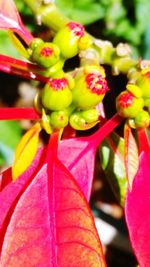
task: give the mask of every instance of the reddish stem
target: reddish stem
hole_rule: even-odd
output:
[[[40,119],[40,115],[38,114],[34,108],[0,108],[0,120],[20,120],[24,119],[33,120],[38,120]]]
[[[4,55],[0,54],[0,62],[4,64],[4,65],[6,64],[10,66],[17,67],[15,68],[31,71],[41,71],[44,69],[35,64],[25,61],[14,58]]]
[[[37,73],[44,70],[40,67],[38,65],[27,62],[13,58],[4,55],[0,55],[0,70],[2,71],[10,74],[14,74],[22,77],[28,79],[37,80],[45,83],[49,81],[49,78],[43,76]]]
[[[147,134],[145,129],[142,129],[137,131],[138,136],[139,146],[140,152],[145,151],[145,152],[148,151],[150,146]]]
[[[117,113],[110,119],[101,127],[99,129],[97,132],[90,136],[90,139],[88,136],[88,140],[91,140],[91,144],[92,142],[94,147],[100,146],[99,145],[104,138],[111,132],[122,122],[123,118]]]
[[[6,64],[4,64],[6,65],[0,64],[0,70],[6,73],[13,74],[11,75],[16,75],[26,79],[35,80],[37,80],[45,83],[49,81],[49,78],[47,78],[41,75],[34,73],[30,71],[27,71],[23,70],[13,67],[10,66]]]

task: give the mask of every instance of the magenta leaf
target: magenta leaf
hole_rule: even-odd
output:
[[[78,186],[69,172],[56,157],[56,144],[53,136],[51,139],[47,157],[48,163],[43,164],[41,168],[19,198],[17,204],[13,209],[12,213],[9,219],[9,223],[5,229],[4,239],[3,240],[1,254],[1,266],[13,267],[20,266],[28,267],[29,266],[43,266],[52,267],[56,266],[63,267],[65,266],[80,267],[84,266],[89,267],[104,267],[106,266],[100,242],[90,210]]]
[[[30,44],[33,38],[33,37],[27,29],[23,24],[21,20],[20,16],[16,8],[13,0],[0,0],[0,28],[3,29],[8,29],[14,31],[19,34],[28,45]]]
[[[97,132],[90,136],[89,137],[75,138],[70,139],[61,141],[59,147],[58,154],[59,158],[61,161],[73,175],[85,196],[88,202],[90,198],[93,179],[94,168],[95,158],[97,148],[103,139],[122,121],[122,118],[117,114],[116,114],[100,128]]]
[[[143,151],[140,155],[139,168],[133,182],[132,189],[127,191],[125,210],[126,219],[129,231],[130,238],[133,249],[138,260],[140,267],[149,266],[150,262],[150,240],[149,236],[150,230],[150,177],[150,152],[145,152]]]

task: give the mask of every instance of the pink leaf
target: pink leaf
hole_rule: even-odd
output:
[[[22,22],[19,14],[17,10],[13,1],[14,0],[0,0],[0,28],[5,29],[9,29],[19,34],[27,44],[30,44],[33,38],[33,37],[30,33],[25,27]]]
[[[149,237],[150,229],[150,173],[150,152],[142,152],[140,156],[139,167],[138,171],[133,181],[132,190],[127,192],[125,209],[126,219],[127,223],[132,246],[137,257],[140,267],[149,266],[150,262],[150,235]]]
[[[125,162],[126,174],[128,181],[128,182],[130,189],[132,189],[132,185],[133,181],[138,169],[139,162],[139,158],[137,145],[133,135],[130,128],[126,123],[124,131],[125,149]]]
[[[81,192],[73,178],[68,171],[57,158],[56,153],[57,153],[55,141],[53,137],[48,150],[48,163],[43,164],[43,165],[39,171],[19,198],[17,204],[14,208],[8,225],[5,230],[5,234],[2,246],[1,257],[1,266],[13,267],[25,267],[42,266],[53,267],[57,266],[62,267],[66,266],[79,267],[106,267],[101,245],[99,239],[90,210]]]
[[[122,118],[117,114],[116,114],[100,128],[97,132],[90,136],[89,137],[75,138],[70,139],[61,141],[58,152],[59,158],[61,161],[73,175],[79,185],[87,200],[89,201],[91,193],[91,188],[92,186],[94,169],[95,157],[97,148],[103,139],[122,121]]]

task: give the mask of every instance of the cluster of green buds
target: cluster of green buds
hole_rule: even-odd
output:
[[[82,50],[84,50],[90,47],[92,43],[92,39],[85,32],[84,28],[81,24],[71,21],[63,28],[58,31],[52,41],[53,42],[45,42],[41,39],[40,38],[36,38],[31,42],[29,50],[29,56],[30,60],[36,63],[45,69],[42,73],[46,76],[51,77],[59,77],[63,76],[63,68],[65,60],[71,58],[75,56]]]
[[[150,96],[150,93],[148,94],[149,89],[148,87],[146,88],[145,86],[143,87],[136,84],[132,84],[128,83],[126,87],[126,90],[120,93],[116,100],[116,104],[117,110],[120,115],[120,116],[124,117],[128,119],[128,123],[130,127],[138,129],[150,127],[150,98],[147,96],[149,95]],[[150,84],[150,79],[149,81],[149,86]]]
[[[49,81],[41,91],[39,100],[40,104],[42,110],[45,110],[44,115],[44,123],[45,121],[45,114],[47,117],[47,124],[49,123],[52,130],[63,128],[69,124],[76,130],[86,130],[96,125],[99,121],[99,113],[96,107],[103,99],[108,89],[107,83],[105,77],[104,69],[99,66],[87,66],[89,67],[81,68],[79,71],[73,78],[68,75],[61,78],[51,78]],[[46,125],[44,128],[48,128]],[[50,132],[50,130],[47,131]]]
[[[29,51],[31,60],[41,66],[43,74],[49,77],[49,80],[40,93],[36,105],[42,114],[42,124],[44,129],[49,133],[56,129],[60,129],[63,128],[69,124],[75,129],[80,130],[85,130],[91,128],[99,122],[100,115],[96,107],[103,99],[108,89],[104,68],[96,64],[88,64],[84,66],[81,66],[70,74],[65,73],[63,68],[66,60],[75,56],[83,50],[89,49],[90,45],[92,48],[92,38],[85,32],[84,28],[81,24],[71,21],[63,28],[58,31],[51,42],[45,42],[39,38],[35,38],[30,45],[30,49]]]

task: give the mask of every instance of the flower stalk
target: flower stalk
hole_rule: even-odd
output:
[[[34,108],[0,108],[0,120],[20,120],[24,119],[31,120],[38,120],[40,119],[40,115],[38,114]]]

